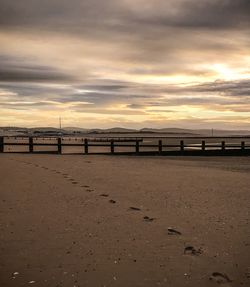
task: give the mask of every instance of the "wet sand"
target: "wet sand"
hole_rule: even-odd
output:
[[[250,286],[250,228],[249,224],[250,188],[250,158],[170,158],[164,157],[51,155],[25,154],[0,154],[0,171],[1,177],[0,196],[0,286],[44,286],[48,287],[65,286],[94,286],[117,286],[121,287],[138,286],[198,287],[221,286]]]

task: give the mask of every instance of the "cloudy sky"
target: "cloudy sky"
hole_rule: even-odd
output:
[[[75,126],[88,128],[117,126],[137,128],[148,127],[168,127],[250,129],[250,0],[244,0],[70,0],[0,0],[0,126],[58,126],[58,116],[62,117],[64,126]]]

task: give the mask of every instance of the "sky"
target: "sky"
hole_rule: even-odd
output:
[[[62,118],[63,126],[70,126],[86,128],[105,128],[114,127],[141,128],[145,127],[160,128],[174,127],[195,128],[250,129],[250,0],[90,0],[0,0],[0,126],[58,126],[58,117]]]

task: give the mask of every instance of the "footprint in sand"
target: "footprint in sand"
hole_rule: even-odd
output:
[[[193,255],[197,256],[201,254],[202,252],[201,248],[197,249],[196,249],[192,246],[187,246],[186,248],[185,246],[184,253],[186,255]]]
[[[104,197],[108,197],[110,195],[106,194],[100,194],[100,196]]]
[[[155,220],[155,218],[151,218],[147,216],[145,216],[143,217],[144,221],[149,222],[153,222],[151,221]]]
[[[86,189],[87,192],[91,192],[95,190],[92,189]]]
[[[246,273],[245,271],[246,278],[250,279],[250,267],[248,267]]]
[[[210,280],[211,280],[217,283],[218,284],[226,286],[230,286],[232,281],[226,274],[217,272],[213,272],[209,279]]]
[[[170,227],[168,229],[168,235],[181,235],[182,233]]]
[[[142,209],[135,207],[129,207],[129,210],[136,211],[140,211]]]
[[[48,170],[48,168],[43,166],[41,166],[42,169],[47,170]]]
[[[78,182],[76,180],[72,178],[68,178],[69,181],[73,184],[78,184]]]

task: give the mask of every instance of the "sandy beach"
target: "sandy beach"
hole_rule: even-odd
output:
[[[61,155],[13,154],[0,154],[0,171],[1,177],[0,196],[0,286],[7,287],[11,286],[80,287],[102,287],[106,286],[133,287],[163,286],[174,287],[250,286],[250,228],[249,224],[250,188],[250,162],[248,157],[185,158],[84,155]]]

